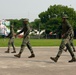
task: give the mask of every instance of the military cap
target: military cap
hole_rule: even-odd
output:
[[[67,19],[68,17],[66,14],[61,17]]]
[[[24,20],[23,18],[23,21],[27,21],[28,23],[29,19],[25,18]]]

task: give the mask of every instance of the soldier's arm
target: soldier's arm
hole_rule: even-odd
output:
[[[27,26],[27,30],[24,36],[25,38],[28,34],[29,36],[30,30],[30,28],[27,24],[26,28]]]
[[[16,34],[16,36],[23,32],[24,31],[24,27],[21,31]]]
[[[72,34],[72,30],[73,30],[72,26],[70,25],[68,21],[67,22],[68,30],[65,34],[65,35],[69,35]]]
[[[10,37],[11,33],[9,33],[7,37]]]

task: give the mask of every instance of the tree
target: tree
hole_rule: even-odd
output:
[[[42,12],[39,14],[39,17],[40,18],[42,25],[43,23],[46,30],[46,33],[49,34],[49,32],[53,30],[53,31],[57,29],[58,26],[62,23],[61,19],[63,15],[63,14],[67,14],[69,18],[69,20],[74,28],[74,31],[76,31],[76,10],[75,12],[73,8],[69,8],[68,6],[58,5],[54,5],[52,6],[51,4],[50,7],[46,10],[48,11]],[[75,32],[75,34],[76,34],[76,33]]]

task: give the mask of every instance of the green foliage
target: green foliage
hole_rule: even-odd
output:
[[[39,19],[36,19],[32,22],[30,22],[30,26],[32,30],[35,29],[40,30],[38,29],[42,30],[45,29],[47,35],[48,34],[49,34],[50,31],[54,31],[59,27],[57,26],[61,25],[62,21],[61,20],[63,19],[61,19],[63,15],[63,14],[67,14],[69,18],[69,20],[71,24],[73,27],[75,34],[75,38],[76,36],[76,11],[72,8],[67,6],[59,5],[52,5],[54,6],[50,5],[49,9],[48,7],[47,10],[42,12],[38,15],[39,17]],[[11,19],[10,21],[14,22],[14,25],[15,29],[14,27],[15,33],[18,29],[22,28],[22,24],[23,26],[22,22],[23,18],[19,20],[17,19]]]
[[[58,5],[52,5],[54,6],[50,6],[47,10],[48,11],[42,12],[40,13],[39,16],[40,19],[42,24],[44,24],[46,31],[46,32],[48,35],[50,31],[56,31],[54,30],[58,28],[58,26],[62,23],[61,19],[62,21],[61,17],[62,19],[63,14],[67,14],[69,18],[69,20],[71,23],[74,29],[74,31],[76,31],[76,11],[75,12],[73,8],[69,8],[68,6]],[[74,27],[75,27],[75,28],[74,28]]]
[[[49,19],[45,26],[46,29],[47,27],[46,32],[48,35],[50,31],[52,31],[56,30],[61,23],[61,19],[59,18],[51,18],[53,19]]]
[[[13,23],[15,32],[22,27],[23,23],[22,25],[22,19],[18,20],[19,19],[13,19],[9,21]]]
[[[40,19],[35,19],[34,22],[31,22],[30,25],[32,29],[37,29],[38,31],[40,26],[40,30],[41,30],[45,28],[44,25],[45,24],[42,24]]]

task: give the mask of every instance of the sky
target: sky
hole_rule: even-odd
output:
[[[15,19],[28,18],[30,22],[36,20],[34,19],[39,18],[38,15],[42,12],[47,10],[50,6],[51,5],[56,5],[54,4],[58,5],[62,5],[74,8],[76,11],[76,1],[74,0],[0,0],[0,20],[3,19]]]

